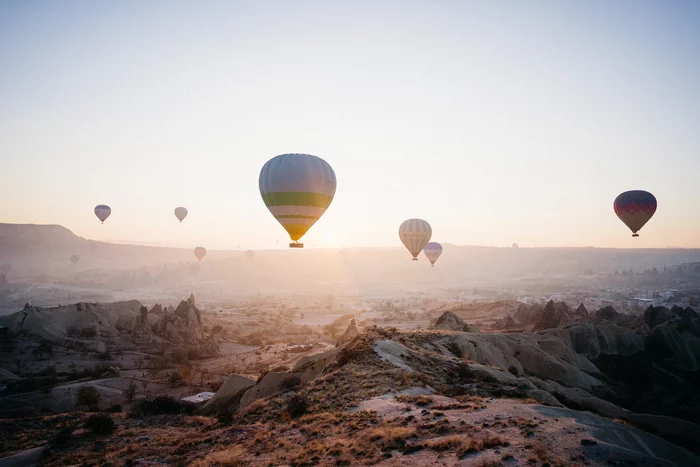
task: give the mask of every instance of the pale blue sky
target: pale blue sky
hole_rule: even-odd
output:
[[[308,246],[400,246],[397,228],[406,217],[422,217],[433,225],[433,240],[461,244],[543,246],[700,247],[700,2],[694,1],[421,1],[100,2],[0,1],[0,222],[58,223],[87,238],[215,248],[273,248],[287,236],[261,202],[257,185],[259,170],[270,157],[287,152],[306,152],[325,158],[339,177],[335,202],[304,239]],[[611,208],[617,193],[630,189],[647,189],[657,196],[660,210],[635,240]],[[91,210],[100,203],[111,205],[114,215],[102,226]],[[171,211],[180,204],[191,210],[188,219],[180,226]]]

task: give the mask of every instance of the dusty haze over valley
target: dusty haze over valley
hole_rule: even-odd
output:
[[[627,466],[700,467],[700,0],[453,1],[194,0],[0,0],[0,467],[191,467],[439,466],[508,467]]]

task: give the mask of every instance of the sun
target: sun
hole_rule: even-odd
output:
[[[322,237],[322,243],[324,247],[336,247],[338,241],[337,237],[335,233],[331,231],[325,231]]]

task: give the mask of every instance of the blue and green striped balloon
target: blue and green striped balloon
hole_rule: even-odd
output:
[[[266,162],[260,173],[259,180],[259,189],[264,202],[272,214],[285,229],[293,241],[299,241],[324,213],[332,202],[336,189],[337,182],[334,171],[326,161],[316,156],[305,154],[283,154],[275,157]]]
[[[408,219],[403,222],[399,229],[399,235],[402,242],[408,250],[413,255],[413,260],[417,261],[417,257],[430,240],[432,235],[432,229],[430,225],[427,221],[420,219]]]

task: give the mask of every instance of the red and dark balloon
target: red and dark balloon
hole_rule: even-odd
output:
[[[622,193],[614,200],[614,210],[616,214],[630,229],[635,237],[639,236],[637,232],[645,225],[654,214],[657,208],[657,200],[651,193],[641,190],[635,190]]]

